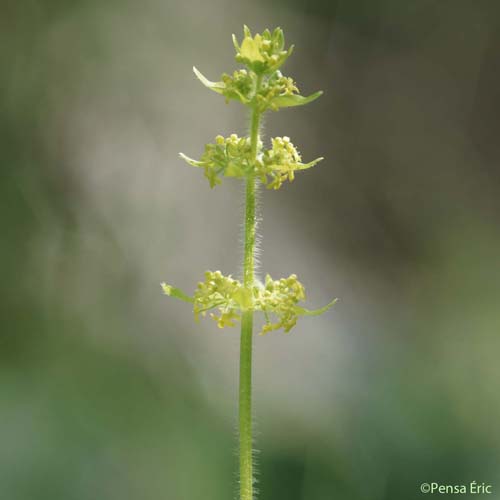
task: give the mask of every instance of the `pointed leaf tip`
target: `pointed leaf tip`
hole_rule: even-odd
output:
[[[232,38],[233,44],[237,52],[239,52],[240,48],[239,44],[237,40],[237,38],[235,34],[232,34]]]
[[[209,80],[194,66],[193,67],[193,71],[202,84],[211,90],[220,94],[222,94],[223,90],[224,90],[225,86],[222,82],[213,82]]]
[[[203,166],[203,163],[199,161],[197,161],[191,158],[184,154],[185,153],[180,152],[179,155],[179,157],[185,161],[190,165],[192,166],[199,167]]]
[[[299,170],[305,170],[315,166],[324,159],[323,157],[319,157],[308,163],[304,164],[299,164],[300,166],[296,169]]]
[[[335,298],[329,303],[321,308],[312,310],[300,307],[301,306],[296,306],[296,310],[297,314],[307,316],[315,316],[320,315],[324,313],[330,309],[338,300],[338,298]]]
[[[195,300],[187,295],[181,290],[172,286],[164,282],[160,284],[165,295],[169,296],[191,303]]]
[[[277,108],[288,107],[292,107],[304,105],[314,101],[322,95],[324,91],[318,91],[306,97],[300,95],[296,95],[278,96],[272,100],[272,105]]]

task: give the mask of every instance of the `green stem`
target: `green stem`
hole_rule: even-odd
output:
[[[243,312],[241,327],[240,358],[239,403],[239,430],[240,464],[240,500],[253,500],[253,473],[252,450],[252,341],[253,329],[253,310]],[[251,289],[254,283],[254,261],[256,230],[256,218],[255,214],[256,196],[256,184],[255,173],[250,173],[246,180],[245,236],[244,255],[243,284],[247,289]],[[250,133],[252,160],[255,164],[257,158],[261,112],[255,106],[252,111]],[[256,85],[256,93],[260,88],[262,77],[258,75]]]

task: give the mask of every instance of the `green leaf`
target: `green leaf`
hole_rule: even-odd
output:
[[[179,156],[190,165],[197,167],[201,167],[205,166],[204,163],[192,159],[181,152],[180,151]]]
[[[252,308],[253,304],[253,296],[251,290],[242,287],[234,293],[233,297],[240,307],[242,311],[248,310]]]
[[[196,67],[193,66],[193,70],[196,76],[200,81],[203,85],[217,93],[222,94],[225,88],[225,85],[221,82],[213,82],[207,79],[202,73],[198,71]]]
[[[314,166],[325,158],[322,157],[320,157],[306,164],[301,163],[294,169],[297,170],[304,170],[310,168]]]
[[[246,171],[238,163],[233,161],[229,161],[224,171],[224,176],[229,177],[233,177],[240,178],[245,176],[246,175]]]
[[[235,48],[236,52],[238,52],[240,51],[240,47],[239,45],[235,34],[232,34],[232,38],[233,44]]]
[[[338,300],[337,298],[336,298],[322,308],[311,310],[297,306],[295,307],[295,311],[297,315],[310,316],[315,316],[323,314],[325,312],[331,308]]]
[[[277,109],[285,107],[291,107],[304,105],[309,103],[315,100],[323,94],[322,90],[310,95],[306,97],[299,95],[293,95],[279,96],[272,99],[271,103],[272,107]]]
[[[194,299],[185,294],[182,290],[179,289],[165,283],[161,283],[161,286],[165,295],[173,297],[184,301],[187,302],[193,303]]]

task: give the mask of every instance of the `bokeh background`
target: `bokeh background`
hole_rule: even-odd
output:
[[[239,331],[219,331],[209,319],[195,326],[189,306],[162,296],[159,283],[166,280],[190,291],[208,268],[239,274],[241,255],[242,186],[233,179],[211,191],[202,174],[177,158],[180,150],[195,158],[216,134],[245,133],[248,121],[238,103],[229,103],[202,87],[191,72],[193,63],[212,80],[235,67],[230,33],[241,33],[244,22],[256,31],[280,25],[297,50],[284,68],[306,94],[323,88],[325,96],[309,106],[268,114],[265,135],[290,135],[307,160],[324,155],[325,161],[279,191],[261,195],[261,269],[277,277],[295,272],[306,286],[310,307],[321,306],[335,296],[341,300],[329,314],[301,320],[290,336],[279,333],[255,338],[254,380],[260,498],[264,500],[395,500],[421,498],[420,483],[466,484],[474,480],[494,485],[490,498],[500,498],[500,306],[500,70],[500,4],[494,1],[446,0],[213,1],[129,0],[2,0],[0,20],[1,239],[0,430],[0,500],[218,500],[236,497],[236,410]]]

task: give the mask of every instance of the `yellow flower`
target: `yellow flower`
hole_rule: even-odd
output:
[[[162,285],[164,292],[168,295],[193,303],[193,311],[196,321],[200,316],[206,316],[207,311],[216,311],[210,313],[210,317],[216,322],[219,328],[234,327],[241,318],[241,314],[246,311],[261,311],[266,319],[260,335],[282,328],[286,334],[296,325],[298,317],[304,315],[316,315],[321,314],[330,308],[335,301],[318,310],[308,310],[299,306],[299,302],[305,300],[305,290],[295,274],[278,280],[273,280],[270,275],[266,276],[264,284],[256,283],[252,288],[244,288],[240,281],[234,279],[230,276],[225,276],[219,271],[206,271],[205,280],[200,282],[192,298],[188,296],[178,289],[164,283]]]
[[[236,177],[243,178],[254,168],[252,160],[250,140],[247,138],[240,138],[235,134],[231,134],[228,138],[218,135],[215,139],[215,144],[206,144],[204,152],[199,161],[191,159],[182,153],[179,155],[189,164],[196,167],[202,167],[211,187],[221,183],[221,177]]]
[[[258,74],[272,73],[280,67],[291,54],[293,50],[293,45],[288,50],[284,50],[284,36],[281,28],[276,28],[272,33],[267,29],[261,34],[257,34],[253,37],[248,27],[244,25],[244,37],[240,46],[234,34],[233,41],[236,51],[236,60],[244,64],[250,69]]]
[[[277,137],[272,139],[272,148],[264,152],[261,163],[259,174],[263,183],[266,184],[268,189],[279,189],[286,180],[293,182],[296,171],[311,168],[324,158],[320,157],[306,164],[301,162],[301,157],[299,153],[288,137]],[[268,183],[268,176],[272,178]]]

